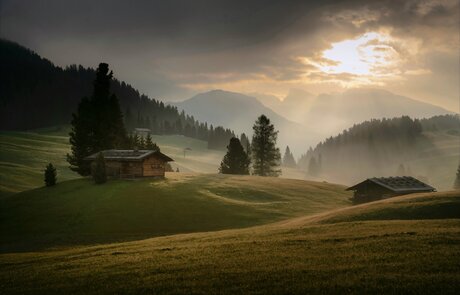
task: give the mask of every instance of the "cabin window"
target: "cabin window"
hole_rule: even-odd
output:
[[[163,167],[163,165],[159,164],[152,164],[151,167],[153,169],[162,169]]]

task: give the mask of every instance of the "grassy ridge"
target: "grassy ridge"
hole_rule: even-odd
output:
[[[415,198],[396,198],[387,202],[371,204],[344,209],[329,214],[329,223],[324,223],[324,219],[300,219],[244,229],[170,236],[139,241],[101,246],[74,248],[56,251],[1,255],[0,281],[4,290],[9,293],[33,294],[58,292],[83,294],[104,292],[136,294],[161,293],[229,294],[240,293],[248,294],[365,293],[370,294],[393,293],[418,294],[456,294],[460,286],[460,219],[454,219],[426,219],[432,216],[418,215],[416,220],[367,220],[368,212],[380,212],[389,206],[398,206],[420,201],[421,206],[430,208],[434,203],[424,202],[424,198],[435,198],[438,202],[458,203],[459,192],[445,194],[420,195]],[[348,211],[347,216],[361,216],[360,221],[350,221],[342,216],[344,211]]]
[[[103,243],[138,239],[171,234],[246,227],[275,221],[295,216],[309,215],[349,205],[350,194],[344,191],[344,186],[295,180],[266,178],[253,176],[203,175],[176,173],[169,173],[166,180],[153,181],[149,179],[110,181],[103,185],[95,185],[88,179],[79,179],[61,183],[54,187],[34,189],[0,199],[0,240],[1,250],[6,251],[66,245]]]
[[[43,171],[46,165],[51,162],[58,168],[58,181],[62,181],[77,178],[78,175],[69,170],[66,160],[66,155],[69,151],[68,137],[58,134],[52,135],[34,132],[35,133],[19,132],[0,132],[0,194],[5,195],[22,191],[44,185],[43,178]]]

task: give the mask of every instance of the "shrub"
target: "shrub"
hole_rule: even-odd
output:
[[[56,184],[57,179],[57,175],[56,168],[51,164],[53,163],[49,163],[46,167],[44,174],[44,181],[46,186],[48,187],[53,186]]]

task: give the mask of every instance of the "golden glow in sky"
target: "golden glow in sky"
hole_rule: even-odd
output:
[[[318,67],[323,73],[334,74],[346,73],[356,75],[360,75],[379,76],[388,74],[385,69],[393,66],[398,60],[398,54],[391,45],[391,40],[389,36],[373,32],[367,33],[355,39],[347,40],[332,44],[330,49],[323,51],[322,56],[323,60],[318,65]]]

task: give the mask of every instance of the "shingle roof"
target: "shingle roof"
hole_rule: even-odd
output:
[[[400,177],[392,177],[370,178],[362,182],[351,187],[347,188],[347,190],[356,190],[361,185],[369,181],[379,185],[388,189],[395,192],[423,192],[436,191],[436,189],[427,184],[424,183],[413,177],[409,176],[404,176]]]
[[[151,156],[155,156],[161,159],[166,162],[173,161],[173,159],[162,153],[158,151],[150,150],[119,150],[113,149],[111,150],[105,150],[101,152],[106,160],[134,161],[141,161],[145,158]],[[87,160],[94,160],[99,153],[95,153],[85,158]]]

